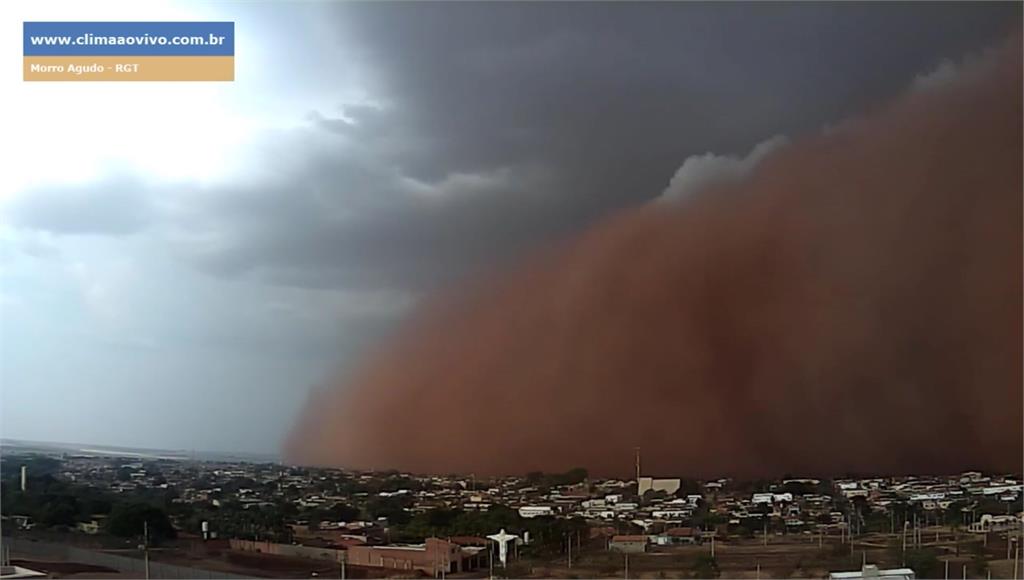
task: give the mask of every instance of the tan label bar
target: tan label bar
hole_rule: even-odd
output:
[[[138,57],[124,56],[24,56],[23,61],[23,80],[28,81],[234,81],[234,56],[142,56]]]

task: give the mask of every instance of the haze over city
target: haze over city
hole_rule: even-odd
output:
[[[288,461],[342,466],[507,473],[584,467],[611,475],[629,471],[633,446],[646,448],[653,468],[695,476],[857,470],[1018,469],[1021,451],[1021,118],[1019,4],[641,4],[89,3],[1,5],[5,63],[18,55],[22,20],[231,20],[237,24],[236,79],[233,83],[27,83],[4,77],[4,174],[0,179],[0,389],[4,438],[178,449],[284,453]],[[491,435],[501,453],[470,452]],[[805,433],[814,433],[818,461],[806,457]]]

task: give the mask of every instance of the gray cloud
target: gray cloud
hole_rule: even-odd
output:
[[[656,198],[674,173],[677,185],[716,164],[687,160],[711,150],[735,159],[769,135],[797,135],[864,111],[905,88],[909,79],[949,58],[990,44],[1021,11],[1016,5],[917,4],[896,6],[811,4],[715,5],[692,3],[612,4],[353,3],[324,7],[334,22],[353,68],[375,71],[369,84],[375,103],[339,105],[338,111],[313,111],[305,127],[262,137],[250,155],[251,175],[231,184],[194,189],[174,206],[162,205],[154,219],[153,192],[138,196],[138,183],[104,183],[89,190],[36,192],[13,210],[15,224],[67,233],[130,233],[160,219],[181,254],[207,272],[307,287],[424,289],[515,256],[544,241],[567,235],[608,212]]]
[[[23,228],[50,232],[57,234],[88,234],[123,235],[136,232],[148,226],[156,216],[154,199],[159,192],[148,189],[132,177],[120,176],[87,184],[72,184],[48,186],[23,192],[5,206],[6,216],[12,225]]]
[[[60,257],[60,251],[52,239],[51,235],[46,232],[32,230],[19,233],[9,230],[0,230],[0,265],[11,262],[21,255],[39,259],[48,259]]]
[[[676,172],[671,179],[667,188],[658,199],[663,200],[673,200],[684,199],[707,187],[722,184],[736,183],[750,174],[764,157],[787,144],[789,140],[783,136],[775,136],[758,144],[743,158],[732,156],[721,156],[708,153],[689,157]]]
[[[1002,5],[919,4],[914,6],[775,4],[755,7],[685,3],[619,4],[564,4],[387,3],[342,5],[333,8],[373,70],[380,104],[343,107],[339,114],[313,113],[305,135],[334,135],[336,144],[313,148],[297,137],[295,157],[305,150],[310,161],[284,169],[285,180],[275,186],[259,185],[217,208],[216,231],[231,232],[229,241],[200,256],[203,267],[222,274],[247,272],[280,282],[314,286],[425,287],[518,254],[540,242],[570,233],[607,212],[655,198],[685,159],[711,150],[726,156],[747,152],[766,135],[811,132],[832,121],[858,114],[905,88],[909,79],[949,57],[990,44],[1020,7]],[[863,30],[872,30],[872,42],[864,41]]]

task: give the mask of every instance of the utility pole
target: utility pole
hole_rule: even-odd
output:
[[[146,580],[149,580],[150,576],[150,572],[148,546],[149,541],[148,530],[148,521],[144,520],[144,543],[143,541],[144,556],[145,576]]]
[[[639,494],[639,489],[641,473],[640,448],[641,447],[635,447],[635,461],[636,475],[638,487],[638,496]]]
[[[568,568],[571,569],[572,565],[572,540],[571,535],[567,535],[568,558]]]
[[[944,579],[947,580],[949,579],[949,559],[945,560],[945,568]]]
[[[628,580],[629,576],[628,557],[628,552],[624,553],[625,558],[624,577],[627,580]],[[1015,577],[1016,579],[1016,575],[1015,573]]]
[[[905,567],[905,560],[907,541],[907,529],[910,522],[905,520],[903,525],[902,544],[902,562]]]
[[[489,540],[488,544],[488,548],[489,560],[488,564],[489,568],[489,573],[488,575],[489,579],[493,580],[493,546]]]
[[[712,535],[711,538],[710,553],[711,551],[711,558],[715,559],[715,535]]]

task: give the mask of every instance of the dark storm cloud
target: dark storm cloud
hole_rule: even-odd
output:
[[[182,206],[175,217],[187,255],[206,271],[226,275],[251,275],[270,282],[314,287],[379,288],[385,287],[418,289],[439,283],[471,266],[510,254],[526,240],[541,240],[573,217],[574,208],[555,197],[547,172],[539,167],[505,167],[479,173],[450,173],[435,181],[423,181],[407,176],[395,164],[400,152],[391,152],[392,141],[382,136],[379,143],[346,121],[315,115],[310,126],[283,136],[263,155],[273,174],[201,194]]]
[[[366,3],[331,7],[356,56],[374,71],[372,88],[381,103],[314,113],[294,143],[266,157],[265,165],[280,166],[281,183],[255,185],[244,195],[232,195],[197,221],[221,239],[196,256],[205,268],[222,273],[251,273],[274,281],[317,286],[430,286],[477,266],[499,262],[543,240],[566,235],[610,211],[658,196],[687,156],[709,152],[738,155],[772,135],[800,133],[864,111],[905,88],[915,76],[950,58],[987,46],[1021,16],[1019,5],[735,4]],[[305,139],[324,143],[313,149]]]
[[[654,196],[686,156],[711,150],[722,154],[743,151],[773,134],[799,132],[857,113],[892,96],[916,74],[934,67],[941,60],[980,48],[1007,31],[1005,24],[1020,19],[1017,6],[922,4],[911,6],[868,5],[647,3],[643,4],[525,3],[392,3],[383,5],[346,5],[344,9],[360,42],[378,66],[385,93],[404,111],[416,134],[429,137],[431,147],[406,161],[414,174],[438,177],[448,171],[474,171],[517,162],[540,162],[564,172],[562,185],[600,210]]]
[[[170,223],[185,254],[206,271],[228,276],[251,276],[276,283],[317,287],[422,289],[444,283],[469,270],[498,264],[542,242],[570,234],[608,212],[658,197],[687,157],[707,153],[742,154],[771,136],[798,134],[870,109],[946,59],[983,48],[1020,17],[1020,5],[734,4],[367,3],[324,7],[335,23],[339,53],[360,61],[353,67],[374,71],[366,81],[375,103],[311,112],[304,127],[260,138],[244,179],[205,190],[176,185],[175,194],[191,188],[199,194],[176,205],[164,202],[162,193],[125,179],[35,192],[20,197],[10,210],[15,225],[61,233],[131,233],[159,222]]]

